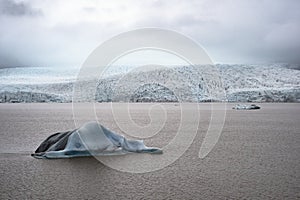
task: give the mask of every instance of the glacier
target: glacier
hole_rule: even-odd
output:
[[[206,102],[217,101],[240,102],[300,102],[300,70],[292,65],[283,64],[246,65],[238,64],[217,64],[214,69],[206,66],[177,66],[146,70],[133,70],[136,68],[129,66],[115,66],[110,68],[97,82],[97,86],[96,94],[92,94],[96,102]],[[80,68],[64,67],[20,67],[16,68],[8,68],[0,69],[0,103],[39,102],[72,102],[73,92],[73,88]],[[77,101],[86,101],[84,93]]]

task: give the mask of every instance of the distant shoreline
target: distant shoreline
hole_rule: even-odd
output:
[[[176,105],[183,104],[224,104],[222,103],[231,104],[296,104],[300,103],[300,102],[74,102],[74,104],[89,104],[93,103],[102,104],[142,104],[172,104]],[[28,104],[63,104],[73,104],[73,102],[22,102],[14,103],[10,102],[6,102],[4,103],[0,103],[0,105],[9,105]]]

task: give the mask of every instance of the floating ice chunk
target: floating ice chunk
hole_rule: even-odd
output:
[[[249,105],[241,104],[237,104],[237,105],[233,107],[233,109],[240,110],[251,110],[260,109],[260,106],[258,106],[254,104]]]
[[[81,127],[72,131],[63,132],[59,132],[54,134],[50,136],[44,141],[40,145],[32,156],[36,158],[66,158],[87,156],[116,155],[120,155],[132,152],[139,153],[152,153],[157,154],[162,153],[162,150],[158,148],[145,146],[142,140],[128,140],[123,136],[115,133],[107,129],[101,125],[96,122],[90,122],[85,124]]]

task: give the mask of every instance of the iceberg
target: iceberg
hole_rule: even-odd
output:
[[[31,154],[34,158],[46,158],[50,159],[61,158],[68,158],[88,156],[120,155],[130,153],[144,153],[161,154],[162,150],[158,148],[154,147],[147,147],[142,140],[131,140],[127,139],[123,136],[113,132],[96,122],[88,122],[79,128],[71,131],[61,132],[56,133],[50,136],[40,144],[40,146],[36,149],[35,153]]]
[[[241,104],[237,104],[237,105],[233,107],[233,109],[240,110],[253,110],[260,109],[260,106],[258,106],[254,104],[249,105]]]

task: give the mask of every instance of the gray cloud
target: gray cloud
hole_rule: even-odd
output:
[[[143,1],[135,0],[122,1],[120,4],[106,1],[76,1],[72,2],[66,1],[45,0],[19,1],[0,0],[0,22],[1,26],[0,37],[0,65],[80,65],[92,50],[107,39],[122,32],[143,27],[157,27],[171,29],[190,36],[205,48],[214,61],[224,63],[258,63],[283,62],[300,64],[300,37],[300,1],[294,0],[279,1],[267,0],[240,1],[230,0],[192,0],[188,1],[178,0],[171,1],[155,0],[147,0]],[[27,17],[41,15],[44,17]]]
[[[33,9],[28,2],[16,2],[13,0],[0,0],[0,13],[1,15],[16,16],[33,16],[40,15],[42,14],[41,10]]]

